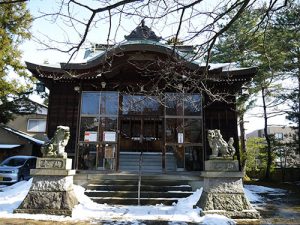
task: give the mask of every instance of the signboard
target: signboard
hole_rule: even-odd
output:
[[[96,142],[97,140],[97,132],[95,131],[85,131],[84,136],[84,142]]]
[[[103,141],[106,142],[116,142],[116,132],[108,131],[104,131],[103,134]]]
[[[179,144],[183,144],[183,140],[184,142],[183,137],[183,133],[178,133],[178,142]]]
[[[111,146],[105,146],[105,157],[106,159],[110,159],[114,158],[114,147],[110,145]]]

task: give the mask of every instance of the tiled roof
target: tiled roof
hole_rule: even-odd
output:
[[[29,140],[29,141],[39,145],[43,145],[44,143],[45,142],[32,137],[29,135],[20,131],[13,129],[9,127],[5,126],[1,125],[3,126],[0,126],[2,128],[7,131],[16,135],[25,139]]]

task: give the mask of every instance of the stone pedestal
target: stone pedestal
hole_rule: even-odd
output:
[[[243,173],[239,171],[238,161],[230,160],[211,160],[205,161],[205,170],[202,174],[204,178],[204,183],[202,196],[197,204],[204,211],[201,211],[201,215],[212,214],[220,214],[228,217],[233,219],[254,220],[258,220],[260,217],[259,213],[253,208],[247,198],[245,197],[242,180],[243,176]]]
[[[74,193],[73,188],[73,177],[75,174],[75,170],[71,170],[72,161],[71,159],[57,158],[38,158],[37,160],[36,169],[31,170],[31,174],[33,178],[32,185],[27,195],[24,200],[19,207],[13,212],[18,213],[43,214],[59,215],[64,215],[71,216],[73,208],[78,202]]]

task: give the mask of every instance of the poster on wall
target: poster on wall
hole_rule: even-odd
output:
[[[108,131],[104,131],[103,134],[103,141],[106,142],[116,142],[116,132]]]
[[[84,136],[84,142],[96,142],[97,140],[97,134],[99,134],[95,131],[85,131]]]
[[[183,133],[178,133],[178,142],[179,144],[183,144]]]
[[[105,157],[106,159],[113,158],[114,158],[114,153],[115,151],[114,146],[108,145],[106,146],[105,147]]]

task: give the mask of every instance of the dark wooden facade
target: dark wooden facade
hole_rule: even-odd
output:
[[[78,125],[78,121],[80,97],[79,93],[74,91],[74,86],[70,83],[62,83],[53,81],[48,87],[51,91],[51,94],[49,96],[49,105],[47,121],[47,133],[48,137],[52,137],[58,125],[61,124],[70,127],[70,134],[71,134],[69,142],[66,147],[66,151],[68,152],[70,156],[75,156],[76,137]]]
[[[185,69],[192,71],[197,71],[196,73],[210,78],[207,81],[209,87],[216,92],[228,92],[227,102],[213,101],[208,98],[205,93],[201,93],[203,97],[203,113],[202,120],[203,140],[206,140],[206,134],[208,129],[220,129],[225,141],[234,136],[235,144],[235,148],[238,149],[237,115],[235,101],[235,95],[244,83],[250,81],[256,72],[256,68],[250,68],[242,70],[227,70],[223,71],[223,68],[213,69],[210,70],[209,67],[202,67],[185,59],[178,53],[171,48],[161,44],[157,44],[152,40],[147,40],[143,42],[129,40],[124,44],[115,46],[94,58],[86,63],[80,64],[60,64],[60,67],[52,67],[48,65],[40,65],[27,63],[28,69],[41,81],[50,89],[47,128],[47,133],[50,138],[53,135],[58,125],[62,125],[69,126],[71,131],[71,138],[67,147],[68,157],[75,157],[78,142],[81,96],[81,91],[116,91],[121,92],[125,91],[128,86],[140,88],[141,84],[145,84],[145,88],[151,88],[148,78],[140,75],[142,70],[132,65],[131,61],[136,60],[140,64],[145,64],[157,60],[175,59],[174,62],[179,60],[184,62]],[[204,159],[210,154],[207,141],[203,141]],[[104,89],[101,84],[105,80],[106,86]],[[79,87],[80,91],[74,90]]]

